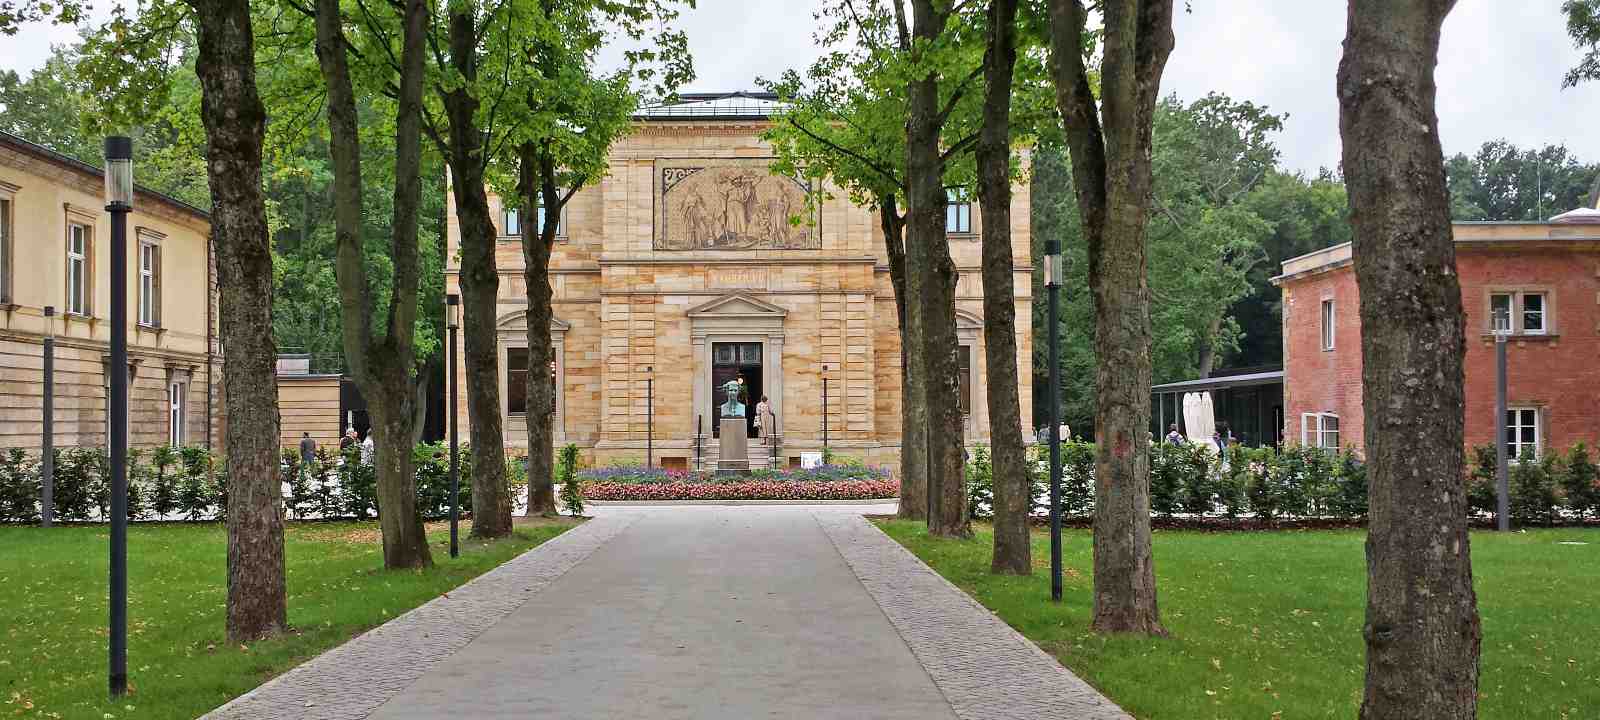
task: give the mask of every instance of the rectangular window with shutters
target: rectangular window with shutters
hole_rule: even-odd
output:
[[[507,348],[506,365],[506,394],[508,415],[525,416],[528,410],[527,387],[527,380],[529,369],[529,354],[527,348]]]
[[[1508,457],[1514,460],[1522,459],[1526,455],[1534,459],[1538,458],[1542,449],[1540,419],[1538,408],[1524,407],[1522,408],[1508,408],[1506,412],[1506,441]]]
[[[92,254],[92,235],[88,226],[78,223],[69,223],[67,235],[67,268],[65,313],[79,315],[88,315],[91,311],[90,307],[92,274],[90,268],[90,258]]]
[[[138,257],[139,278],[138,293],[138,323],[143,326],[152,327],[160,327],[160,246],[152,242],[140,242]]]

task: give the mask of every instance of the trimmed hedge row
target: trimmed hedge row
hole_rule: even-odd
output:
[[[225,463],[202,446],[129,449],[128,519],[132,520],[224,520],[227,503],[227,475]],[[280,464],[286,518],[374,518],[378,512],[374,467],[360,463],[358,448],[353,447],[341,454],[322,448],[303,468],[297,451],[284,450]],[[105,520],[110,513],[109,457],[101,447],[56,448],[53,493],[56,518],[63,521]],[[38,523],[40,519],[41,458],[17,448],[0,455],[0,522]],[[419,444],[413,451],[419,512],[428,519],[447,517],[450,505],[448,448],[443,443]],[[460,504],[471,510],[471,453],[461,449]],[[507,462],[515,485],[523,472],[520,463]]]
[[[1365,464],[1349,449],[1339,452],[1297,445],[1280,448],[1251,448],[1235,446],[1222,455],[1204,444],[1153,444],[1150,462],[1150,491],[1152,515],[1250,516],[1267,521],[1286,519],[1356,519],[1366,516],[1368,487]],[[1526,456],[1509,467],[1510,514],[1515,524],[1544,525],[1593,517],[1600,508],[1600,470],[1587,446],[1581,443],[1562,453],[1548,453],[1542,460]],[[1072,440],[1061,444],[1063,475],[1062,512],[1071,518],[1093,515],[1095,444]],[[1491,445],[1473,448],[1467,485],[1470,512],[1481,518],[1495,513],[1495,450]],[[966,466],[970,511],[975,519],[992,516],[992,473],[988,448],[979,447]],[[1029,450],[1035,514],[1048,509],[1048,447],[1040,445]]]
[[[829,481],[789,481],[740,478],[732,481],[715,483],[685,482],[646,483],[592,482],[583,484],[582,494],[585,499],[605,501],[674,500],[856,500],[894,498],[899,494],[899,483],[892,479]]]

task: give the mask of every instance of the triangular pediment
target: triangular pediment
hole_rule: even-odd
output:
[[[509,331],[526,330],[526,312],[520,310],[503,314],[497,320],[497,330],[502,331]],[[551,333],[562,333],[571,328],[569,323],[558,318],[552,317],[550,324]]]
[[[690,309],[685,313],[690,317],[758,317],[781,318],[787,315],[788,311],[784,308],[743,293],[735,293],[719,297]]]

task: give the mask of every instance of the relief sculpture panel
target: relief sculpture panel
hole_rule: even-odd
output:
[[[781,249],[820,249],[821,245],[816,218],[807,208],[807,196],[812,189],[801,179],[770,174],[768,159],[729,159],[681,160],[656,160],[656,218],[653,248],[659,251]]]

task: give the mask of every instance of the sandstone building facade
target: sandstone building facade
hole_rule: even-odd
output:
[[[54,446],[105,446],[108,436],[110,269],[110,218],[105,209],[102,170],[8,134],[0,133],[0,446],[38,450],[43,437],[43,338],[54,332]],[[221,359],[217,339],[217,293],[208,214],[173,198],[139,188],[128,221],[128,343],[130,386],[129,446],[208,445],[221,436]],[[47,323],[43,309],[54,307],[55,319]]]
[[[1600,211],[1571,212],[1547,222],[1462,222],[1453,226],[1467,332],[1465,362],[1465,438],[1468,448],[1495,442],[1496,358],[1493,318],[1500,314],[1510,320],[1508,347],[1507,442],[1512,458],[1526,450],[1538,456],[1550,450],[1562,452],[1581,440],[1593,447],[1600,438],[1600,390],[1595,359],[1600,352]],[[1363,417],[1360,299],[1352,263],[1352,246],[1347,243],[1283,262],[1283,274],[1273,281],[1283,289],[1285,434],[1287,441],[1327,447],[1363,447],[1367,432]]]
[[[558,390],[554,434],[557,445],[575,442],[594,463],[644,459],[648,444],[662,467],[690,468],[714,455],[719,427],[714,407],[725,399],[715,388],[731,379],[745,380],[750,410],[762,395],[768,397],[777,428],[763,428],[781,466],[822,448],[825,428],[832,451],[874,464],[898,465],[901,379],[899,333],[883,237],[874,211],[850,204],[842,192],[769,172],[773,151],[759,136],[770,126],[771,97],[738,93],[731,95],[684,95],[680,104],[643,110],[630,133],[614,146],[605,178],[576,192],[565,211],[551,264],[555,319],[550,329],[557,357],[552,373]],[[539,211],[519,213],[513,204],[490,196],[502,238],[498,245],[501,392],[507,445],[525,448],[526,296],[519,233],[537,233]],[[990,436],[985,388],[979,230],[982,222],[976,203],[956,202],[948,212],[952,251],[958,269],[957,322],[963,360],[962,403],[967,409],[966,443],[987,443]],[[1029,200],[1026,186],[1017,188],[1011,210],[1022,418],[1031,417]],[[459,230],[451,198],[446,292],[457,292]],[[827,193],[817,212],[806,215],[807,193]],[[763,443],[752,441],[752,464],[765,462]],[[466,423],[465,381],[455,422]]]

